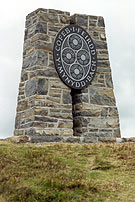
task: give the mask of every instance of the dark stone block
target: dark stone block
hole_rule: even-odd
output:
[[[38,22],[35,29],[35,34],[40,33],[48,34],[47,33],[47,24],[45,23]]]
[[[23,69],[37,65],[46,66],[48,65],[48,53],[45,51],[37,50],[35,51],[30,55],[26,57],[23,61],[23,67],[22,67]]]
[[[98,143],[98,138],[96,137],[81,137],[80,139],[82,143]]]
[[[83,116],[88,117],[86,116],[91,117],[93,116],[93,114],[90,110],[88,111],[83,111],[77,112],[73,112],[74,117]]]
[[[37,76],[52,77],[58,77],[58,75],[55,69],[48,69],[44,70],[38,70],[36,73]]]
[[[32,137],[31,138],[31,142],[34,143],[38,143],[42,142],[41,143],[47,142],[51,143],[49,142],[62,142],[63,138],[59,136],[50,136],[40,135],[36,135]]]
[[[113,138],[112,131],[104,132],[102,132],[98,131],[100,132],[96,134],[96,137],[105,138]]]
[[[46,80],[47,79],[34,79],[36,78],[32,79],[28,81],[27,82],[25,87],[25,91],[26,97],[28,97],[36,94],[45,95],[47,94],[48,90],[48,84]]]
[[[72,104],[72,98],[70,93],[68,93],[64,92],[63,95],[63,104]]]
[[[39,16],[39,21],[42,21],[52,23],[52,24],[59,23],[58,16],[57,14],[51,13],[41,13],[37,16]]]
[[[71,24],[76,24],[80,26],[86,26],[87,28],[88,24],[88,16],[86,15],[80,15],[76,14],[72,16],[71,19]]]
[[[98,22],[98,26],[101,27],[105,27],[104,18],[103,17],[99,17]]]
[[[37,93],[41,95],[46,95],[48,91],[48,84],[46,80],[44,79],[38,79],[37,84]]]
[[[94,27],[96,27],[97,23],[96,21],[91,21],[90,19],[89,24],[89,26]]]
[[[98,60],[97,62],[97,66],[100,67],[108,67],[106,68],[110,67],[110,62],[108,60],[104,61]],[[107,79],[109,79],[108,77]]]
[[[31,96],[37,93],[37,79],[33,79],[28,81],[27,82],[25,87],[25,91],[26,97],[27,97]]]
[[[96,49],[107,49],[107,44],[104,42],[99,41],[95,40],[94,39],[94,43],[96,47]]]
[[[78,137],[69,137],[67,138],[68,137],[64,138],[64,142],[71,143],[80,143],[80,138]]]

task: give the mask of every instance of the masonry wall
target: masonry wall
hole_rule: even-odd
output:
[[[89,87],[83,90],[77,92],[73,89],[73,103],[74,135],[77,136],[85,137],[85,142],[102,142],[107,138],[111,139],[115,139],[116,137],[120,137],[120,129],[118,111],[116,105],[115,97],[114,95],[112,78],[108,51],[105,30],[105,26],[103,17],[92,16],[75,14],[71,19],[71,22],[80,26],[84,28],[90,35],[94,41],[96,46],[97,54],[97,71],[94,79]]]
[[[39,9],[29,14],[26,18],[26,27],[24,40],[23,57],[23,61],[20,84],[19,85],[19,90],[15,128],[14,136],[28,136],[31,142],[82,142],[86,143],[95,142],[101,142],[106,138],[113,139],[120,136],[119,121],[118,113],[114,96],[110,65],[109,61],[106,38],[105,32],[104,19],[101,17],[85,15],[80,15],[76,14],[72,16],[67,12],[59,11],[48,9]],[[53,47],[55,38],[60,29],[69,24],[76,24],[84,28],[90,35],[96,44],[98,62],[97,71],[94,79],[89,87],[79,91],[72,90],[61,81],[56,72],[53,60]]]

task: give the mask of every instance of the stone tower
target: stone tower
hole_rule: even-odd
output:
[[[22,70],[21,75],[21,80],[19,86],[19,91],[15,127],[14,136],[27,136],[31,142],[66,142],[89,143],[95,143],[107,141],[115,141],[116,137],[120,137],[120,133],[119,118],[114,95],[110,64],[109,59],[106,38],[104,21],[103,17],[76,14],[71,17],[69,12],[47,9],[38,9],[26,16],[26,25],[24,41]],[[59,77],[54,64],[53,55],[53,48],[56,37],[61,29],[71,24],[77,25],[83,28],[91,37],[95,45],[97,54],[97,68],[95,76],[90,85],[80,90],[72,89],[63,83]]]

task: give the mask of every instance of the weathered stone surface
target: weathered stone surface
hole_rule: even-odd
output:
[[[55,77],[56,78],[58,76],[57,73],[55,69],[46,69],[44,70],[39,70],[29,73],[30,77],[30,79],[37,76],[42,77],[48,77],[46,78],[51,77]]]
[[[102,105],[111,106],[115,106],[115,101],[114,94],[112,89],[96,88],[89,88],[90,94],[90,102],[91,104]]]
[[[82,117],[78,117],[76,118],[75,116],[74,121],[74,127],[87,127],[89,122],[89,119],[87,118]]]
[[[67,121],[63,120],[64,121],[59,121],[58,126],[58,128],[71,128],[72,130],[73,126],[73,122],[68,120]]]
[[[48,109],[44,108],[42,108],[38,107],[34,109],[34,111],[35,115],[46,116],[48,115]]]
[[[33,79],[35,78],[32,79],[28,81],[27,82],[25,87],[25,91],[26,97],[28,97],[36,94],[45,95],[47,94],[48,90],[48,84],[46,79]]]
[[[26,97],[28,97],[37,93],[37,79],[34,79],[30,80],[26,83],[25,90]]]
[[[61,142],[63,139],[63,137],[57,136],[46,136],[48,135],[44,136],[46,135],[35,134],[32,138],[31,136],[31,141],[32,143],[36,143],[51,142]]]
[[[70,17],[66,15],[59,15],[59,22],[63,24],[70,24]]]
[[[37,51],[33,51],[35,52],[25,58],[23,61],[23,69],[37,65],[46,66],[47,66],[48,62],[48,53],[46,51],[36,50]]]
[[[38,14],[39,20],[39,21],[53,23],[53,24],[58,23],[59,23],[58,16],[57,14],[52,13],[48,13],[40,12],[39,16]]]
[[[31,43],[36,42],[34,41],[39,41],[40,40],[41,41],[50,42],[50,38],[49,35],[45,34],[38,33],[31,38]]]
[[[89,23],[90,28],[91,27],[95,27],[97,24],[97,22],[95,21],[90,20]]]
[[[88,25],[88,16],[86,15],[80,15],[76,14],[72,16],[71,19],[71,24],[76,24],[80,26],[84,26],[87,27]]]
[[[35,121],[46,122],[57,122],[57,119],[46,117],[39,116],[35,116]]]
[[[98,20],[98,26],[101,27],[105,27],[104,21],[103,17],[99,17]]]
[[[111,74],[110,73],[106,73],[105,75],[105,79],[106,85],[108,88],[113,88],[113,84]]]
[[[96,137],[80,137],[81,142],[84,143],[97,143],[98,142],[98,138]]]
[[[96,49],[107,49],[107,44],[104,42],[99,41],[95,40],[94,42],[96,47]]]
[[[53,24],[49,24],[48,27],[48,31],[50,32],[54,32],[58,33],[61,28],[61,26],[54,26]]]
[[[73,135],[73,129],[61,129],[60,131],[60,135],[63,136],[68,136],[72,137]]]
[[[104,61],[98,60],[97,65],[99,67],[109,68],[110,66],[110,65],[109,61],[105,60]]]
[[[63,92],[63,104],[71,104],[72,102],[71,94],[68,92]]]
[[[64,137],[63,140],[63,142],[70,143],[80,143],[80,138],[78,137]]]
[[[48,12],[54,14],[65,14],[65,12],[63,11],[52,9],[48,9]],[[68,13],[69,15],[71,14],[69,13]]]
[[[33,123],[33,127],[39,128],[43,129],[41,128],[47,128],[48,124],[45,122],[44,122],[37,121]]]
[[[36,25],[35,30],[35,34],[40,33],[47,34],[47,24],[45,23],[38,22]]]

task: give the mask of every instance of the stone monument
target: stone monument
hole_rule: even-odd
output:
[[[110,64],[109,59],[105,31],[104,17],[76,14],[70,17],[70,13],[51,9],[38,9],[26,16],[26,25],[24,41],[23,56],[23,60],[17,107],[14,136],[27,136],[30,142],[63,142],[86,143],[98,143],[106,141],[113,141],[120,136],[120,131],[119,118],[114,95]]]

